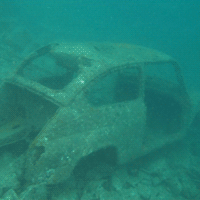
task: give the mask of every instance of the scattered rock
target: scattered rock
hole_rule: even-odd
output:
[[[19,200],[18,196],[17,195],[14,191],[14,190],[11,189],[9,190],[3,195],[3,199],[1,200]]]
[[[152,190],[152,189],[149,185],[141,184],[143,183],[139,184],[138,185],[137,190],[139,194],[143,200],[149,200],[151,196]]]
[[[37,199],[47,200],[48,195],[47,192],[48,194],[47,190],[47,186],[44,184],[39,184],[37,185],[32,185],[27,188],[20,196],[20,199],[23,200],[39,200]]]

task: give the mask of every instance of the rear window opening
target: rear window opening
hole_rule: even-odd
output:
[[[44,86],[48,87],[48,88],[56,90],[60,90],[62,89],[72,81],[74,77],[76,77],[78,72],[79,66],[78,68],[79,62],[78,57],[75,56],[62,53],[53,55],[52,55],[48,53],[45,55],[37,58],[30,62],[18,71],[18,75],[29,79],[37,82]]]
[[[123,69],[114,71],[105,76],[105,75],[100,77],[96,80],[94,80],[90,86],[87,89],[85,93],[88,100],[93,106],[99,106],[116,103],[128,101],[130,101],[138,98],[140,94],[141,86],[141,79],[139,71],[137,68],[125,68]]]
[[[1,106],[0,121],[0,146],[5,146],[5,145],[14,143],[26,137],[31,137],[29,138],[33,140],[32,135],[36,136],[49,119],[53,116],[58,108],[58,106],[27,90],[28,89],[21,88],[17,86],[12,84],[6,83],[3,88],[3,92],[5,95],[5,97],[1,103],[0,108]]]
[[[181,130],[181,125],[182,107],[179,102],[178,102],[172,97],[166,94],[157,91],[149,88],[145,90],[145,102],[147,109],[147,120],[146,118],[147,127],[151,130],[158,132],[166,133],[168,134],[172,133],[176,133]]]

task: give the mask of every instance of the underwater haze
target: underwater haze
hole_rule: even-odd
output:
[[[200,0],[0,0],[0,189],[0,200],[108,200],[200,200]]]
[[[200,64],[200,58],[199,54],[200,50],[200,12],[200,2],[197,0],[137,0],[108,0],[110,1],[102,0],[98,1],[86,0],[61,0],[57,1],[53,0],[2,0],[0,4],[1,16],[9,17],[13,17],[18,20],[18,25],[23,26],[31,32],[36,38],[40,38],[43,42],[62,41],[103,41],[129,43],[139,44],[145,46],[155,48],[171,55],[181,64],[188,86],[200,88],[198,82],[200,71],[199,62]]]

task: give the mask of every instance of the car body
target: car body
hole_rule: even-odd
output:
[[[52,184],[59,183],[69,178],[79,163],[89,156],[97,157],[102,162],[124,164],[183,138],[191,122],[192,106],[184,84],[179,65],[172,57],[155,50],[135,45],[110,43],[65,43],[48,45],[34,52],[22,62],[13,75],[5,80],[1,90],[5,97],[2,104],[1,123],[2,130],[7,130],[7,135],[0,140],[0,146],[10,144],[29,135],[37,133],[30,145],[26,154],[25,179],[32,184],[43,183]]]

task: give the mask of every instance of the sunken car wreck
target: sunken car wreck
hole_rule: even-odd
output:
[[[54,184],[67,180],[80,163],[87,157],[96,153],[102,161],[123,164],[140,157],[184,137],[191,120],[191,104],[181,75],[179,66],[175,60],[169,56],[157,51],[139,46],[124,44],[100,43],[85,43],[81,44],[75,43],[63,44],[47,45],[36,51],[23,61],[13,75],[5,80],[1,88],[4,97],[2,101],[0,118],[1,118],[0,130],[7,133],[0,136],[0,146],[11,144],[33,134],[33,138],[26,153],[24,179],[31,184],[45,183]]]

